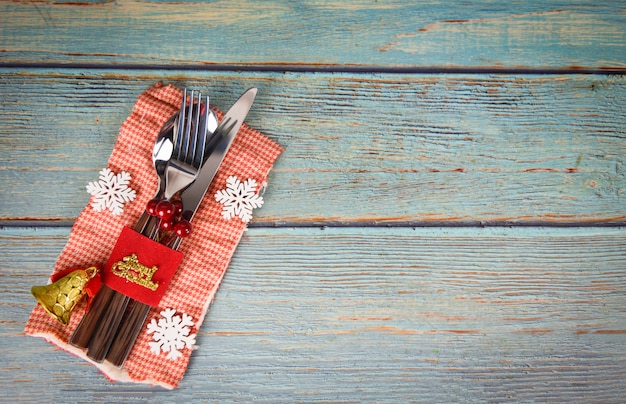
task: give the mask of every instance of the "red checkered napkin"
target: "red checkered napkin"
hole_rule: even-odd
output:
[[[185,256],[158,308],[152,308],[147,321],[162,319],[161,311],[175,309],[179,317],[184,313],[194,320],[190,332],[197,334],[247,224],[236,217],[227,221],[222,214],[222,205],[213,198],[217,191],[225,188],[227,177],[236,176],[242,180],[253,179],[259,184],[264,184],[275,161],[283,149],[276,143],[244,123],[224,160],[193,221],[193,233],[184,240],[179,250]],[[88,204],[75,222],[68,241],[56,263],[53,275],[69,268],[85,268],[95,265],[103,268],[123,227],[133,227],[156,190],[156,178],[151,157],[154,140],[166,120],[178,110],[182,99],[182,90],[172,86],[164,86],[159,83],[139,96],[132,113],[122,125],[118,139],[107,166],[116,173],[126,170],[132,177],[130,185],[137,193],[136,200],[126,204],[121,216],[114,216],[109,211],[97,212]],[[192,350],[186,347],[180,350],[182,356],[170,360],[165,352],[154,353],[148,344],[154,339],[145,325],[124,367],[119,369],[105,362],[101,364],[91,362],[82,351],[68,344],[68,340],[86,311],[84,299],[74,310],[69,324],[64,328],[38,305],[33,310],[25,328],[26,335],[40,337],[94,364],[111,380],[155,384],[171,389],[179,384],[188,366]],[[216,111],[220,119],[223,113]]]

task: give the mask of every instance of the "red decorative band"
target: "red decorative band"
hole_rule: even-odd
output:
[[[102,280],[107,286],[136,300],[154,307],[158,305],[183,258],[183,254],[142,235],[127,227],[124,227],[118,239],[102,274]]]

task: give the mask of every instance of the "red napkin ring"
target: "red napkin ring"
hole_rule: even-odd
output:
[[[136,232],[128,227],[124,227],[116,243],[102,274],[102,282],[112,289],[140,302],[154,307],[158,305],[183,258],[182,254]]]

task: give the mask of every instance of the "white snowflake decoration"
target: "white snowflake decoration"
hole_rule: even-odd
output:
[[[181,350],[186,347],[190,349],[195,345],[196,334],[190,334],[190,326],[194,325],[192,317],[184,313],[180,316],[176,315],[176,310],[169,308],[159,313],[164,316],[157,321],[153,318],[148,325],[148,334],[153,334],[153,338],[154,342],[149,342],[150,350],[158,356],[161,352],[168,353],[167,358],[173,360],[182,356]]]
[[[236,216],[238,216],[244,223],[248,223],[252,218],[253,209],[261,207],[263,203],[263,198],[256,194],[257,183],[253,178],[242,182],[235,176],[230,176],[226,182],[226,189],[218,191],[215,195],[215,199],[223,205],[223,209],[222,214],[224,218],[228,220]]]
[[[96,212],[100,212],[108,208],[113,215],[119,216],[123,211],[124,203],[134,200],[136,193],[134,190],[128,187],[131,178],[129,173],[123,171],[118,174],[114,174],[108,167],[99,172],[100,176],[100,180],[96,182],[90,182],[87,186],[87,192],[91,194],[94,198],[91,205]]]

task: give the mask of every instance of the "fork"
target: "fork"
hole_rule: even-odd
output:
[[[196,179],[204,159],[205,151],[210,148],[211,138],[207,137],[206,131],[209,113],[208,101],[203,105],[201,101],[201,94],[198,92],[198,102],[194,103],[193,90],[191,94],[191,104],[187,109],[186,104],[187,93],[186,88],[183,95],[183,101],[179,115],[178,129],[175,133],[174,152],[166,169],[163,199],[169,199],[190,185]],[[126,296],[104,286],[93,301],[91,310],[86,314],[71,338],[70,343],[80,348],[88,348],[87,356],[95,361],[100,362],[104,359],[128,304],[131,299]],[[158,231],[158,222],[152,221],[148,224],[140,219],[137,224],[136,230],[151,238],[155,238]],[[200,122],[200,115],[204,116]]]
[[[214,114],[208,107],[210,98],[206,97],[206,104],[201,104],[201,93],[198,91],[198,101],[194,105],[194,91],[190,95],[190,106],[186,108],[187,96],[187,88],[183,93],[182,105],[172,142],[173,151],[165,169],[160,170],[159,177],[159,190],[151,202],[155,203],[161,200],[169,200],[176,194],[184,191],[197,178],[200,168],[203,163],[208,150],[215,141],[215,134],[212,129],[207,138],[207,131],[209,124],[209,115],[214,118]],[[144,223],[141,231],[150,239],[157,239],[158,229],[156,218],[149,218],[145,211],[139,221]],[[200,122],[200,115],[204,116]],[[197,108],[192,107],[197,104]],[[147,227],[147,232],[144,231]]]
[[[204,156],[206,141],[206,126],[208,122],[208,96],[206,105],[201,103],[201,95],[198,91],[198,102],[194,104],[194,93],[192,89],[191,94],[191,104],[189,108],[190,112],[188,116],[184,117],[184,112],[187,108],[182,107],[181,112],[184,118],[179,118],[179,129],[174,138],[174,151],[165,173],[165,187],[164,198],[169,199],[176,193],[183,190],[193,182],[197,177],[201,165],[204,160]],[[183,103],[186,103],[186,88],[183,95]],[[200,125],[200,114],[204,115],[202,125]],[[192,107],[197,104],[197,108]]]
[[[153,163],[158,179],[158,184],[156,194],[149,203],[154,207],[164,198],[166,179],[166,172],[177,146],[183,143],[178,134],[182,134],[184,128],[179,119],[181,112],[179,111],[171,117],[161,130],[154,147],[153,154]],[[221,137],[215,132],[218,126],[218,119],[214,111],[208,108],[208,96],[205,108],[209,116],[202,121],[205,131],[199,128],[200,133],[206,133],[207,137],[201,162],[197,156],[195,165],[201,165],[206,160]],[[158,234],[158,218],[150,215],[146,209],[135,226],[135,230],[149,238],[156,239]],[[185,108],[187,97],[187,90],[185,89],[183,93],[182,105],[181,109]],[[199,146],[201,142],[195,143]],[[199,93],[198,98],[201,98]]]

